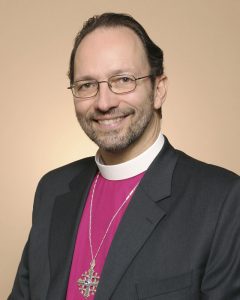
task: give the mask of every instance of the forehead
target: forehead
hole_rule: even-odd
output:
[[[141,40],[134,31],[126,27],[113,27],[108,28],[98,28],[86,36],[81,42],[76,52],[75,59],[74,74],[75,80],[81,79],[80,77],[85,76],[100,77],[111,76],[121,72],[131,73],[134,75],[142,74],[149,71],[150,68],[148,62],[145,50]]]

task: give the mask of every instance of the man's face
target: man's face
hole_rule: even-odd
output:
[[[155,101],[155,93],[150,79],[147,78],[137,81],[137,86],[135,90],[126,94],[119,95],[110,91],[107,83],[101,83],[99,91],[97,95],[88,99],[74,99],[77,118],[82,128],[89,137],[99,146],[100,150],[114,153],[122,151],[133,146],[143,150],[148,147],[147,143],[150,142],[151,136],[158,135],[160,128],[155,128],[159,122],[159,118],[156,111],[160,107],[159,102]],[[77,50],[75,58],[74,81],[86,79],[94,79],[98,81],[106,80],[114,75],[126,74],[135,76],[135,78],[144,76],[150,74],[150,68],[142,43],[136,34],[131,30],[125,27],[118,27],[114,28],[99,28],[86,36],[80,44]]]

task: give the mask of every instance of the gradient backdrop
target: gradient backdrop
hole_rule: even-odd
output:
[[[96,148],[82,133],[75,118],[71,94],[66,88],[68,84],[67,73],[69,57],[75,35],[87,18],[93,15],[108,11],[129,13],[142,23],[154,41],[164,50],[166,73],[169,78],[169,88],[168,97],[163,109],[163,131],[168,137],[172,144],[198,159],[216,164],[240,173],[240,163],[239,159],[240,149],[240,124],[239,120],[240,106],[240,37],[239,33],[240,23],[240,0],[183,0],[119,1],[41,0],[0,0],[0,87],[1,160],[0,165],[1,178],[0,221],[0,299],[5,299],[10,290],[23,247],[28,235],[31,223],[31,215],[34,193],[38,180],[47,171],[69,162],[95,153]]]

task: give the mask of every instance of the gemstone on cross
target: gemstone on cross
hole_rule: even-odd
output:
[[[77,282],[79,289],[84,297],[87,298],[91,295],[94,295],[96,292],[97,287],[99,282],[99,278],[100,278],[97,273],[97,272],[94,271],[95,264],[94,260],[90,265],[90,269],[82,274],[81,276],[82,277],[78,279]]]

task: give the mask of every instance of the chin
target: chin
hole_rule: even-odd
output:
[[[124,136],[115,135],[114,137],[104,138],[101,139],[101,138],[92,139],[98,146],[101,150],[112,153],[120,153],[126,150],[131,145],[132,145],[138,141],[138,140],[141,136],[141,134],[136,135],[132,131],[131,134],[123,135]]]
[[[98,141],[94,141],[98,146],[101,150],[103,150],[107,152],[114,153],[118,153],[124,151],[129,145],[129,143],[125,144],[121,143],[106,143]]]

